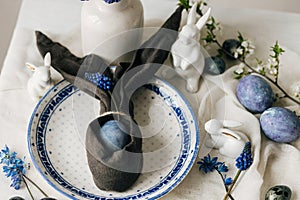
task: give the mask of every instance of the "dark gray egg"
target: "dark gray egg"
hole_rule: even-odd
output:
[[[290,200],[291,198],[292,192],[290,188],[286,186],[282,185],[278,185],[273,187],[268,190],[265,196],[265,200]]]
[[[26,200],[24,198],[19,196],[14,196],[16,197],[12,197],[8,200]]]
[[[224,60],[223,59],[219,57],[213,57],[215,56],[207,58],[205,60],[205,72],[212,75],[218,75],[224,73],[225,69],[226,69],[226,65]]]
[[[222,48],[228,52],[231,56],[226,55],[228,56],[228,58],[232,59],[236,59],[234,58],[234,54],[237,48],[241,45],[240,41],[239,41],[235,39],[227,39],[227,41],[226,39],[222,45]]]

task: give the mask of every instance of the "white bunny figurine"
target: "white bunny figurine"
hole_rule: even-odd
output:
[[[216,119],[212,119],[205,123],[205,129],[211,137],[205,142],[207,147],[219,149],[219,151],[222,155],[233,158],[237,158],[242,152],[244,148],[246,142],[249,141],[248,137],[244,134],[240,132],[236,131],[233,131],[229,129],[228,128],[230,128],[238,127],[242,125],[242,123],[236,121],[232,121],[228,120],[220,121]],[[229,127],[225,128],[223,127]]]
[[[26,63],[26,65],[30,70],[34,72],[32,76],[28,81],[27,85],[27,89],[31,97],[34,101],[38,101],[54,84],[54,83],[51,78],[50,68],[51,64],[51,56],[49,52],[45,55],[44,60],[44,66],[40,66],[38,67],[32,64],[28,63]]]
[[[192,7],[188,15],[187,23],[182,29],[179,34],[178,38],[172,46],[171,51],[173,59],[173,63],[175,70],[180,76],[186,80],[187,84],[187,90],[194,93],[198,91],[199,85],[200,77],[203,71],[205,63],[205,59],[201,51],[201,47],[199,42],[200,38],[200,31],[205,24],[208,19],[210,15],[211,9],[209,8],[207,12],[199,19],[196,24],[196,18],[197,14],[196,12],[197,6],[197,1]]]

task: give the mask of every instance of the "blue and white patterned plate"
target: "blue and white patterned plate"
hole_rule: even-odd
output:
[[[185,177],[190,170],[197,156],[199,144],[199,137],[197,121],[190,106],[177,90],[169,84],[155,77],[147,86],[141,88],[134,94],[133,99],[135,107],[135,118],[141,129],[143,137],[144,166],[143,172],[134,185],[125,192],[111,192],[99,190],[95,185],[88,167],[84,142],[85,131],[89,122],[96,118],[99,112],[99,102],[82,92],[72,85],[65,81],[59,83],[43,97],[33,112],[28,129],[28,143],[31,156],[36,167],[50,185],[72,199],[102,199],[156,199],[162,197],[176,187]]]

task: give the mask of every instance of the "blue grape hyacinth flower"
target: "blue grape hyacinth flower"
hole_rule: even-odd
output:
[[[85,79],[95,84],[99,88],[105,91],[110,91],[112,88],[112,84],[113,86],[111,79],[108,77],[102,74],[97,72],[95,73],[90,73],[86,72],[85,75]]]
[[[252,165],[253,161],[251,150],[251,142],[247,142],[244,147],[243,151],[242,152],[236,160],[236,167],[239,169],[234,178],[231,185],[228,190],[223,200],[225,200],[229,197],[231,192],[239,177],[241,173],[241,172],[246,170]]]
[[[249,142],[248,141],[245,145],[245,146],[242,153],[240,155],[236,160],[236,166],[239,170],[243,171],[247,169],[251,166],[253,162],[251,150],[251,143]]]

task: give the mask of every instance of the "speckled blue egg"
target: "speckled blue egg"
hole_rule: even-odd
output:
[[[276,142],[282,143],[286,143],[291,142],[297,139],[300,135],[300,121],[297,115],[293,112],[285,108],[277,107],[272,107],[263,112],[260,118],[260,121],[261,127],[265,135],[270,139]]]
[[[267,82],[267,81],[262,78],[258,76],[253,75],[249,75],[244,77],[239,81],[236,91],[236,94],[238,99],[243,106],[251,112],[254,113],[261,113],[267,109],[271,107],[274,101],[274,94],[271,87],[270,86]]]
[[[105,146],[109,147],[111,150],[116,151],[122,149],[128,144],[130,143],[131,139],[130,135],[124,132],[124,127],[122,127],[122,124],[115,120],[113,120],[106,122],[101,128],[100,133],[100,137],[103,143],[105,143]]]

